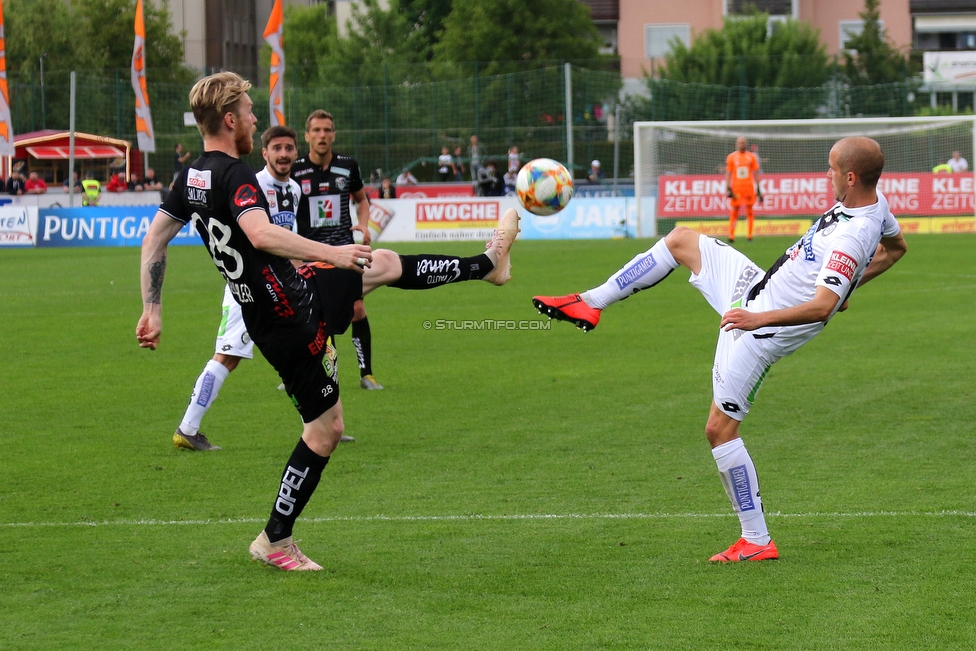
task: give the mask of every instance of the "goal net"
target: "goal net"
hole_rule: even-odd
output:
[[[713,236],[726,236],[731,204],[726,194],[725,163],[739,136],[745,136],[760,162],[763,203],[755,203],[756,235],[799,235],[835,202],[826,174],[829,149],[839,139],[850,136],[868,136],[879,142],[885,155],[885,167],[879,185],[905,232],[935,232],[974,231],[976,212],[974,205],[974,116],[745,121],[635,122],[635,193],[641,237],[664,235],[678,223]],[[952,172],[947,164],[957,150],[970,164],[967,172]],[[744,211],[740,213],[739,227],[745,228]]]

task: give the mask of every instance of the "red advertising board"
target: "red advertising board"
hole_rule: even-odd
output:
[[[976,210],[974,206],[974,178],[973,174],[885,173],[879,181],[878,188],[886,197],[893,214],[922,216],[935,215],[973,215]],[[657,219],[680,219],[710,217],[728,217],[730,206],[723,177],[712,175],[676,175],[659,177]],[[760,183],[765,202],[755,205],[755,214],[770,216],[819,216],[835,203],[829,181],[824,173],[809,173],[787,174],[762,174]]]

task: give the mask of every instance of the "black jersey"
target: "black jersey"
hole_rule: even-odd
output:
[[[206,152],[179,175],[160,210],[180,222],[192,222],[209,250],[214,263],[225,279],[241,310],[249,334],[258,343],[270,339],[281,329],[305,324],[312,319],[311,292],[305,281],[287,259],[256,249],[238,223],[239,217],[245,212],[261,210],[268,220],[268,204],[254,173],[246,163],[221,152]]]
[[[352,157],[333,153],[330,164],[324,168],[316,164],[307,156],[298,159],[293,166],[291,176],[301,187],[301,196],[296,217],[296,229],[299,234],[316,241],[334,245],[354,244],[350,211],[350,195],[364,187],[358,164]]]

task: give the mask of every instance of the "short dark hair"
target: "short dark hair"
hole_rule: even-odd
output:
[[[317,109],[310,114],[306,119],[305,128],[306,133],[308,132],[312,121],[316,119],[329,119],[333,124],[333,129],[335,126],[335,120],[331,113],[321,109]]]
[[[261,137],[262,147],[266,149],[271,141],[276,138],[287,137],[292,139],[297,144],[297,134],[293,128],[283,125],[275,125],[264,131]]]

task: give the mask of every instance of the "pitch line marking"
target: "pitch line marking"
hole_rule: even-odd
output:
[[[334,523],[348,522],[355,523],[384,522],[457,522],[480,521],[587,520],[634,520],[734,518],[734,513],[625,513],[621,514],[593,513],[589,514],[511,514],[491,515],[487,514],[407,516],[393,516],[380,514],[369,516],[338,516],[301,518],[304,523]],[[259,524],[267,521],[259,518],[221,518],[197,520],[167,520],[153,519],[98,521],[54,522],[24,522],[0,523],[0,528],[83,527],[136,526],[201,526],[219,524]],[[770,518],[804,518],[937,517],[953,517],[976,518],[976,511],[947,510],[937,511],[880,511],[840,512],[817,512],[795,513],[770,512],[765,515]]]

